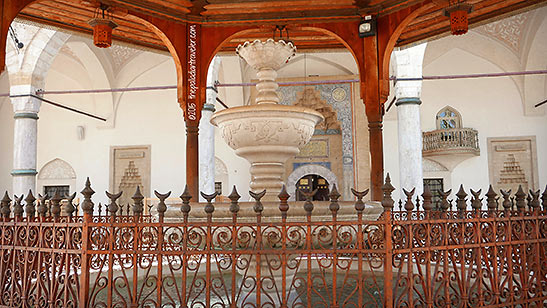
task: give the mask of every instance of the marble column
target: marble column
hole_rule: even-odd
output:
[[[219,57],[215,57],[210,65],[207,78],[206,102],[202,109],[202,115],[199,126],[199,147],[200,151],[199,164],[199,185],[200,191],[209,194],[213,193],[215,190],[215,127],[209,122],[215,110],[215,104],[217,96],[217,91],[215,87],[215,82],[218,78],[220,59]],[[200,201],[205,201],[201,196],[200,197]]]
[[[214,146],[215,134],[214,127],[210,122],[211,117],[215,110],[214,105],[209,103],[205,103],[202,109],[202,115],[199,126],[199,147],[200,151],[199,164],[199,183],[200,191],[209,194],[213,193],[215,190],[215,144]],[[209,92],[207,96],[209,98]]]
[[[395,87],[398,122],[399,171],[400,181],[400,187],[409,190],[416,188],[416,194],[422,194],[423,190],[423,172],[422,149],[422,134],[420,118],[421,93],[422,81],[398,81]],[[422,78],[422,65],[426,44],[416,46],[399,51],[394,52],[396,63],[396,74],[397,78]]]
[[[35,92],[23,91],[16,91],[13,86],[10,92],[12,96],[11,100],[14,112],[14,140],[13,169],[11,173],[13,178],[13,194],[18,195],[27,194],[30,188],[35,193],[36,185],[36,176],[37,172],[36,168],[37,156],[37,127],[38,113],[41,105],[41,101],[35,98],[24,95]]]

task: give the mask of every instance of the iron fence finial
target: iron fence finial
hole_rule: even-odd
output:
[[[279,210],[281,211],[282,217],[282,218],[286,218],[288,210],[289,210],[288,200],[290,196],[287,192],[286,188],[287,187],[283,184],[281,192],[278,195],[279,200],[280,198]]]
[[[341,196],[337,189],[337,187],[335,183],[330,193],[329,194],[329,198],[331,202],[329,206],[329,209],[332,213],[335,216],[340,208],[339,203],[338,205],[338,200]]]
[[[490,211],[496,210],[498,206],[498,204],[496,200],[497,195],[494,190],[492,185],[489,185],[489,188],[486,194],[487,198],[487,206]]]
[[[463,185],[460,185],[459,191],[456,194],[457,198],[457,202],[456,200],[457,205],[456,206],[459,211],[465,211],[467,207],[466,200],[467,195],[468,195],[465,191],[463,187]]]
[[[89,177],[88,177],[86,181],[85,186],[81,193],[84,197],[84,199],[81,206],[83,212],[87,214],[93,214],[94,207],[94,203],[92,201],[92,196],[95,192],[91,187],[91,185]]]
[[[43,195],[39,194],[38,195],[39,204],[37,208],[37,212],[40,217],[45,217],[48,211],[47,204],[46,206],[46,201],[49,200],[49,196],[47,193]]]
[[[65,212],[67,216],[72,217],[76,209],[73,204],[73,200],[74,200],[76,196],[76,192],[75,192],[71,195],[67,196],[67,203],[65,207]]]
[[[472,195],[471,207],[475,210],[480,210],[482,206],[482,202],[481,204],[482,198],[480,196],[482,189],[477,190],[479,191],[475,191],[472,189],[470,189],[470,191]]]
[[[105,191],[106,196],[110,199],[110,203],[108,204],[107,209],[110,214],[110,216],[116,216],[116,214],[118,211],[120,207],[118,205],[116,201],[122,196],[123,192],[124,191],[121,191],[116,194],[109,193],[108,191]]]
[[[412,197],[415,192],[415,188],[414,187],[411,191],[407,191],[407,190],[403,188],[403,191],[407,198],[404,206],[405,210],[410,211],[411,211],[414,209],[414,205],[412,201]]]
[[[62,199],[61,195],[60,195],[58,190],[55,190],[55,192],[53,196],[50,201],[51,201],[51,214],[56,218],[58,218],[60,215],[61,211],[60,202]]]
[[[34,217],[36,211],[34,201],[35,203],[36,199],[33,195],[32,190],[29,190],[29,192],[26,198],[25,199],[26,204],[25,208],[25,212],[27,217]]]
[[[208,216],[212,215],[215,209],[214,205],[212,204],[212,200],[216,198],[216,197],[219,193],[215,191],[214,193],[210,194],[205,194],[204,192],[200,192],[201,196],[206,199],[207,202],[204,208],[205,213],[209,215]]]
[[[189,191],[188,185],[185,185],[185,188],[183,192],[180,196],[181,201],[182,199],[182,204],[180,209],[183,214],[184,217],[187,218],[189,213],[191,210],[191,208],[189,204],[190,200],[192,197]]]
[[[4,218],[9,218],[11,210],[10,209],[10,204],[11,200],[9,196],[7,190],[0,202],[0,209],[1,213]]]
[[[255,193],[251,191],[249,191],[250,196],[254,199],[255,199],[255,203],[253,207],[254,212],[257,214],[261,214],[263,210],[263,206],[261,202],[261,198],[266,194],[266,190],[263,190],[263,191],[259,193]]]
[[[531,190],[530,189],[531,200],[529,203],[529,208],[530,206],[531,210],[534,210],[539,207],[539,202],[540,190],[538,190],[535,192]]]
[[[396,189],[392,186],[390,176],[388,172],[387,174],[384,185],[383,184],[381,188],[383,192],[382,205],[384,207],[384,211],[393,209],[394,201],[391,195],[393,191]]]
[[[438,190],[441,197],[440,208],[442,210],[447,211],[451,206],[450,202],[447,199],[450,194],[451,194],[452,190],[451,189],[447,191]]]
[[[164,194],[159,193],[158,191],[154,190],[154,193],[159,200],[159,204],[158,202],[157,209],[158,215],[162,218],[167,210],[167,205],[166,207],[165,200],[171,195],[171,191],[168,192]]]
[[[500,190],[501,195],[502,194],[504,200],[502,204],[502,205],[505,210],[510,210],[512,206],[512,203],[510,195],[511,193],[511,189],[510,189],[506,191],[502,190]]]
[[[236,214],[239,212],[240,208],[238,201],[239,200],[241,196],[238,193],[235,185],[234,184],[232,191],[228,197],[231,201],[230,206],[230,212],[234,214]]]
[[[137,187],[135,193],[132,197],[133,203],[133,214],[138,216],[141,215],[142,215],[144,208],[144,204],[143,203],[144,197],[141,192],[140,185],[137,185]]]

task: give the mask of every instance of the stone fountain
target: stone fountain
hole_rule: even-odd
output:
[[[257,76],[259,80],[256,86],[258,92],[255,105],[242,106],[226,109],[215,113],[211,119],[211,123],[219,128],[225,141],[235,152],[239,156],[249,161],[251,165],[250,171],[251,175],[250,189],[255,192],[266,191],[263,201],[276,201],[283,185],[284,163],[290,158],[299,153],[299,148],[309,142],[314,132],[315,126],[323,120],[323,116],[317,111],[302,107],[280,105],[278,96],[276,92],[278,85],[276,81],[277,70],[295,55],[296,47],[291,43],[269,39],[264,42],[257,40],[251,43],[247,42],[237,47],[236,53],[258,72]]]

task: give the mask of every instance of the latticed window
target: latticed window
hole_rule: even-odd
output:
[[[462,128],[461,114],[453,108],[448,106],[442,109],[437,113],[436,120],[437,129],[447,129]]]
[[[50,197],[54,196],[57,191],[61,197],[64,197],[69,195],[69,186],[67,185],[59,185],[57,186],[44,186],[44,194],[46,194]]]
[[[430,188],[429,189],[433,195],[432,200],[432,201],[434,205],[438,205],[441,199],[440,191],[444,191],[443,179],[441,178],[433,178],[429,179],[423,179],[424,190],[426,186]]]

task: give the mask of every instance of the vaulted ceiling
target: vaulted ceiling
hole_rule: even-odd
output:
[[[246,40],[269,38],[273,36],[274,25],[280,24],[288,25],[289,37],[299,49],[327,49],[344,47],[337,39],[322,32],[299,28],[297,24],[309,18],[321,22],[343,19],[358,19],[362,16],[372,13],[380,15],[389,14],[415,4],[433,2],[437,5],[421,14],[403,31],[398,42],[399,46],[448,34],[450,26],[448,18],[443,13],[450,0],[295,0],[291,1],[279,0],[159,0],[102,0],[101,2],[110,6],[115,20],[120,26],[113,31],[114,39],[155,49],[166,50],[162,41],[148,27],[130,16],[135,15],[149,15],[176,21],[193,21],[207,24],[252,23],[257,25],[257,29],[234,38],[222,48],[226,51],[233,51],[238,44]],[[19,15],[19,18],[30,20],[84,33],[91,33],[91,28],[87,22],[97,13],[98,0],[39,0],[26,7]],[[467,0],[474,7],[469,16],[471,27],[512,15],[547,4],[547,0]]]

